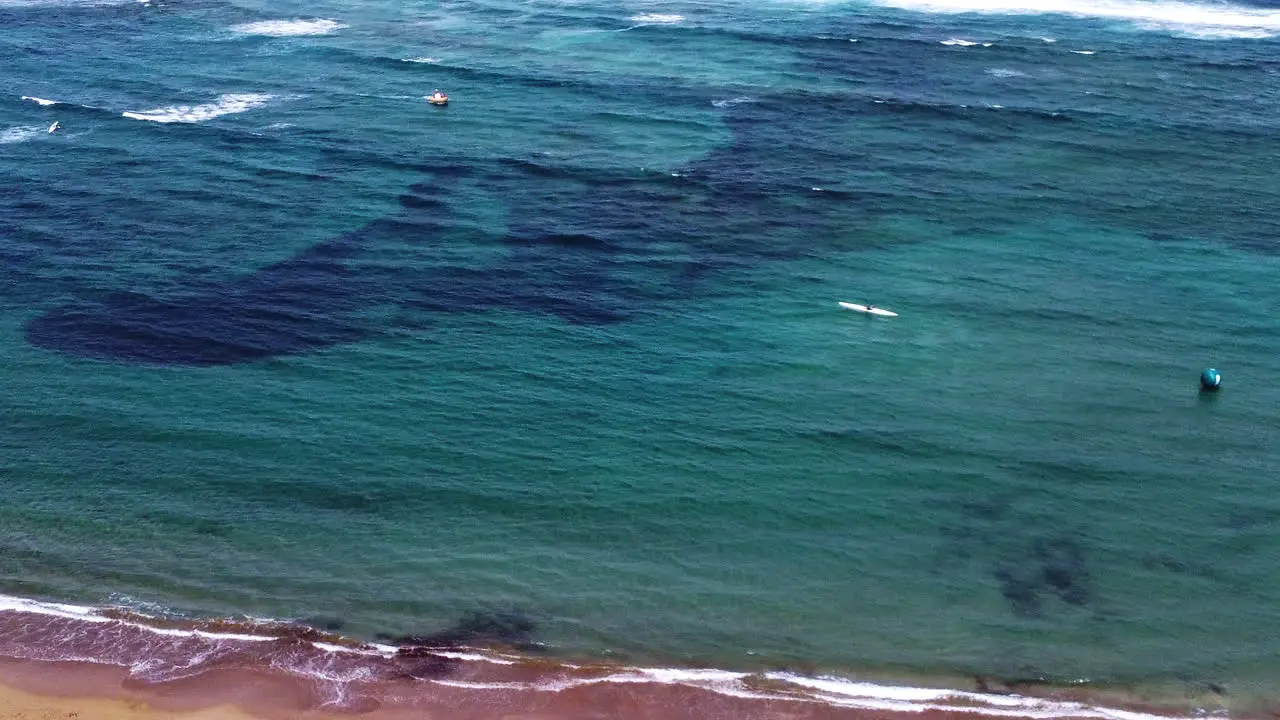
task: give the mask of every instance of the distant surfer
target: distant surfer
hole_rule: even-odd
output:
[[[48,133],[51,134],[55,132],[60,126],[58,121],[56,121],[48,128]]]
[[[431,95],[427,97],[428,102],[437,105],[446,105],[448,102],[448,96],[440,91],[439,89],[435,89]]]

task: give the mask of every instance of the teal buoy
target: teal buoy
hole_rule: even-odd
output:
[[[1221,381],[1221,375],[1217,369],[1210,368],[1203,370],[1200,376],[1200,386],[1202,391],[1216,391],[1220,389]]]

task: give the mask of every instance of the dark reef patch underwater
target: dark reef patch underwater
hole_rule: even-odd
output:
[[[656,303],[698,296],[698,280],[725,268],[744,269],[766,260],[796,259],[819,251],[840,251],[842,243],[816,239],[843,235],[884,208],[884,193],[818,188],[807,159],[813,155],[811,131],[835,124],[848,108],[848,101],[803,95],[758,99],[743,119],[730,108],[725,119],[733,131],[732,142],[672,174],[554,166],[525,160],[461,158],[423,168],[432,178],[399,197],[400,212],[336,240],[320,243],[244,277],[154,296],[139,292],[110,292],[103,297],[53,309],[27,322],[26,337],[36,346],[83,357],[160,365],[214,366],[301,353],[360,340],[382,330],[360,320],[360,311],[381,304],[401,304],[433,312],[472,312],[500,308],[555,315],[571,323],[618,323]],[[474,243],[509,247],[507,254],[491,267],[387,267],[364,261],[380,247],[403,244],[427,254],[452,228],[450,184],[480,174],[479,184],[506,201],[514,218],[507,237],[472,236]],[[831,147],[822,150],[822,164],[856,163],[859,154]],[[798,101],[809,107],[801,118],[787,109]],[[683,98],[686,103],[706,103],[705,96]]]

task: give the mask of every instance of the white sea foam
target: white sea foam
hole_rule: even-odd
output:
[[[1181,0],[871,0],[879,5],[922,12],[952,14],[964,13],[1018,15],[1055,14],[1083,18],[1123,21],[1141,29],[1167,32],[1201,38],[1265,38],[1280,34],[1280,10],[1255,8],[1241,5],[1188,2]]]
[[[1190,26],[1185,26],[1178,29],[1179,33],[1184,36],[1208,39],[1263,39],[1273,37],[1278,31],[1274,29],[1243,29],[1209,28]]]
[[[994,44],[989,42],[983,43],[956,38],[950,38],[940,42],[944,45],[951,46],[969,47],[981,45],[983,47],[990,47]]]
[[[37,103],[42,106],[50,106],[60,104],[60,101],[52,100],[30,96],[21,96],[21,99]]]
[[[684,21],[686,17],[676,14],[645,13],[629,17],[628,19],[634,22],[648,24],[672,24]]]
[[[827,676],[814,677],[782,672],[765,673],[763,677],[782,687],[777,692],[753,689],[751,673],[712,669],[656,668],[620,668],[615,672],[596,677],[578,678],[556,675],[537,682],[476,681],[435,679],[430,682],[464,688],[557,692],[573,687],[606,683],[647,683],[691,686],[734,697],[819,702],[843,707],[896,712],[947,711],[992,717],[1033,718],[1044,720],[1092,719],[1099,720],[1181,720],[1176,718],[1065,701],[1013,695],[998,695],[948,689],[885,685]],[[264,636],[162,628],[98,615],[98,609],[76,605],[42,602],[0,595],[0,612],[12,611],[48,615],[96,623],[119,622],[161,635],[186,636],[259,642],[271,639]],[[368,670],[360,667],[339,671],[325,662],[285,668],[342,684],[368,678]],[[468,649],[432,653],[463,661],[507,664],[513,661],[489,653]],[[312,643],[326,652],[392,656],[398,648],[382,645],[354,649],[325,643]],[[196,667],[218,649],[210,649],[197,654],[181,667],[166,669],[165,677],[171,677],[172,671]],[[134,670],[143,673],[156,669],[149,660],[134,665]],[[91,662],[101,662],[100,658],[71,658]],[[571,670],[579,667],[565,663],[564,668]]]
[[[432,64],[441,62],[439,58],[424,56],[422,57],[406,58],[402,60],[403,62]]]
[[[233,32],[245,35],[257,35],[274,37],[310,36],[325,35],[348,26],[331,19],[292,19],[290,20],[281,20],[261,21],[237,25],[231,28]]]
[[[610,683],[646,683],[693,686],[728,696],[758,699],[806,700],[850,708],[898,712],[919,712],[929,710],[952,712],[959,710],[969,714],[997,717],[1055,719],[1094,718],[1098,720],[1176,720],[1169,717],[1062,701],[1012,695],[994,695],[944,689],[881,685],[831,677],[809,677],[780,672],[764,674],[764,678],[791,686],[776,692],[753,689],[749,683],[750,674],[730,671],[659,668],[634,668],[595,678],[556,678],[536,683],[451,680],[436,679],[431,682],[449,686],[476,689],[527,690],[547,692],[559,692],[572,687]]]
[[[713,100],[712,105],[718,108],[722,108],[744,103],[754,102],[753,98],[743,96],[730,99]]]
[[[270,642],[276,638],[266,635],[256,635],[244,633],[214,632],[198,629],[165,628],[107,616],[100,614],[101,608],[88,607],[69,604],[45,602],[10,596],[0,595],[0,612],[19,612],[51,616],[97,623],[118,623],[144,630],[157,635],[173,637],[199,637],[209,639],[248,642]],[[369,649],[328,646],[342,651],[363,654],[393,655],[398,648],[388,646],[373,646]],[[137,612],[132,603],[126,603],[117,607]],[[267,619],[254,619],[265,624],[274,622]],[[159,607],[152,604],[144,604],[149,607]]]
[[[993,68],[986,70],[986,74],[1001,78],[1025,77],[1026,73],[1015,69],[1001,68]]]
[[[491,655],[472,652],[448,651],[443,650],[439,651],[432,651],[432,654],[444,657],[460,660],[482,662],[487,662],[492,664],[507,665],[513,665],[517,663],[513,660],[505,659]]]
[[[95,621],[107,621],[107,619],[96,615],[94,608],[67,604],[43,602],[16,597],[0,595],[0,612],[7,611],[25,612]]]
[[[245,112],[262,106],[275,97],[268,94],[247,93],[249,94],[225,94],[220,96],[216,102],[193,106],[187,105],[173,106],[143,111],[123,112],[124,116],[133,119],[164,123],[197,123],[224,115]]]
[[[1096,51],[1084,50],[1073,50],[1069,51],[1075,54],[1086,55],[1094,55]]]
[[[43,133],[47,133],[46,129],[37,127],[27,126],[16,126],[0,132],[0,145],[21,143],[35,138]]]
[[[818,698],[841,706],[896,711],[919,711],[930,710],[953,711],[960,709],[967,713],[999,717],[1070,718],[1097,718],[1103,720],[1171,720],[1165,716],[1094,706],[1068,701],[1052,700],[1014,695],[999,695],[943,689],[877,685],[840,678],[800,676],[788,673],[767,673],[766,677],[816,691]]]

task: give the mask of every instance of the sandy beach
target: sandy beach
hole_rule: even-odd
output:
[[[58,699],[32,695],[7,688],[0,688],[0,720],[60,720],[64,718],[93,718],[99,720],[212,720],[236,720],[250,717],[231,708],[215,708],[194,712],[168,712],[151,709],[138,702],[86,699]]]
[[[74,718],[81,720],[247,720],[252,717],[232,707],[225,706],[193,711],[167,711],[154,708],[139,700],[91,698],[60,698],[28,693],[5,686],[0,686],[0,720],[61,720]]]
[[[122,683],[125,676],[123,669],[94,666],[82,663],[47,663],[0,660],[0,720],[62,720],[72,718],[80,720],[249,720],[254,717],[231,704],[221,703],[204,706],[188,704],[188,700],[181,697],[165,699],[160,695],[150,696],[136,690],[131,690]]]

